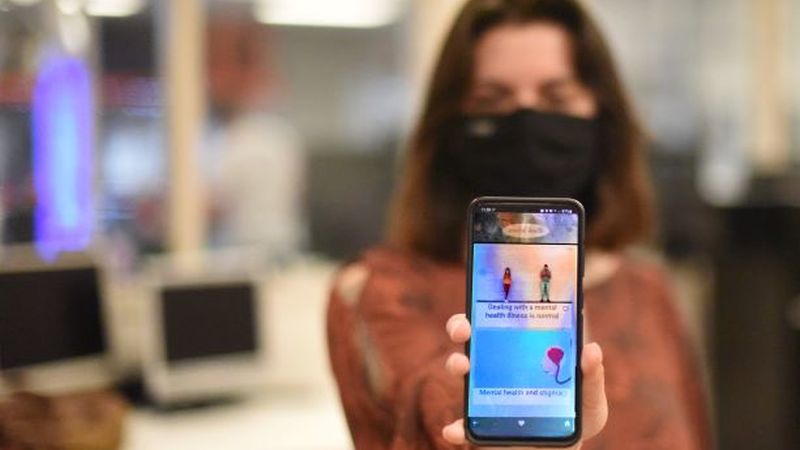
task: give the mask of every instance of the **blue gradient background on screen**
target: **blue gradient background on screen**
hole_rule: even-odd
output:
[[[562,330],[544,331],[538,330],[476,329],[473,336],[473,344],[480,342],[478,349],[472,349],[473,357],[477,362],[473,364],[473,372],[470,378],[470,391],[474,388],[564,388],[574,391],[575,369],[574,359],[576,352],[572,330]],[[567,406],[527,405],[470,405],[469,415],[477,417],[575,417],[574,401],[571,396]],[[542,361],[548,348],[555,345],[561,347],[565,352],[561,365],[560,379],[570,378],[569,382],[561,385],[555,382],[554,376],[545,372],[542,365]]]

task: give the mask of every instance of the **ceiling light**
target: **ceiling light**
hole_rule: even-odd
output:
[[[358,28],[373,28],[387,25],[396,21],[400,13],[402,0],[259,0],[254,5],[256,18],[263,23],[281,25]]]
[[[10,0],[10,3],[20,6],[31,6],[40,2],[42,0]]]
[[[138,14],[144,7],[144,0],[87,0],[84,9],[87,15],[107,17],[123,17]]]

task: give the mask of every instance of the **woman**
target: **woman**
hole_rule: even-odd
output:
[[[356,449],[448,449],[464,444],[462,417],[463,376],[470,366],[461,346],[469,337],[470,327],[464,316],[464,260],[465,212],[468,201],[478,195],[563,196],[578,198],[586,207],[588,217],[585,316],[587,343],[583,355],[583,449],[699,449],[710,447],[703,391],[663,270],[628,253],[626,249],[648,237],[651,203],[642,160],[643,136],[625,96],[608,49],[594,22],[575,0],[468,0],[450,31],[434,72],[428,97],[410,146],[405,171],[395,202],[388,243],[345,267],[335,280],[329,307],[328,327],[331,361]]]

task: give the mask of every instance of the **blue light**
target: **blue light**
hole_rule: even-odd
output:
[[[35,83],[32,102],[32,127],[34,183],[37,199],[35,215],[35,241],[38,252],[45,260],[54,260],[61,251],[79,251],[85,249],[91,241],[93,229],[93,105],[90,74],[86,64],[77,58],[60,55],[54,55],[44,59]]]

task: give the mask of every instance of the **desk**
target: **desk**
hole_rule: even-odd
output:
[[[211,407],[199,410],[165,413],[142,410],[133,411],[127,423],[126,440],[123,450],[219,450],[223,449],[244,450],[349,450],[353,448],[338,398],[333,391],[312,395],[292,394],[262,395],[234,404]]]
[[[328,363],[325,330],[325,314],[327,295],[336,265],[325,261],[306,260],[274,273],[265,285],[270,321],[265,324],[272,345],[270,350],[275,366],[265,381],[265,387],[253,396],[239,402],[200,409],[166,413],[144,409],[132,411],[126,425],[126,438],[123,450],[343,450],[353,448]]]

